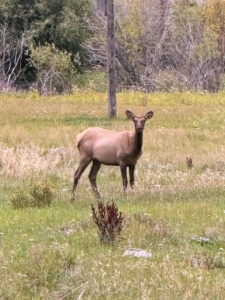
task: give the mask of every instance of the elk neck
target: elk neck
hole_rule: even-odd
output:
[[[142,149],[143,139],[143,132],[137,132],[136,130],[135,135],[135,152],[140,153]]]

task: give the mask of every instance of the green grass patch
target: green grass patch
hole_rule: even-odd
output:
[[[116,201],[125,215],[126,225],[121,233],[123,238],[114,246],[102,245],[99,241],[96,227],[90,215],[91,209],[90,205],[94,200],[84,199],[72,205],[68,202],[62,203],[59,198],[50,208],[14,210],[7,208],[1,211],[1,254],[2,266],[1,275],[5,283],[1,290],[2,296],[6,295],[12,299],[23,299],[48,297],[48,295],[68,294],[74,291],[69,300],[79,296],[82,290],[82,285],[86,283],[84,294],[87,299],[104,299],[103,294],[108,293],[108,299],[142,297],[144,292],[150,296],[159,297],[166,294],[171,299],[178,296],[182,298],[187,292],[193,293],[193,288],[197,298],[200,292],[207,296],[204,290],[210,287],[217,295],[218,299],[222,299],[217,292],[217,288],[222,287],[222,275],[224,264],[223,248],[225,247],[224,236],[224,216],[222,200],[221,191],[211,191],[193,192],[188,195],[182,194],[172,196],[166,195],[162,197],[156,195],[150,198],[144,195],[141,199],[128,198]],[[137,248],[146,249],[154,255],[151,259],[128,257],[123,256],[124,251],[129,248]],[[200,286],[197,286],[198,276],[202,277]],[[145,292],[137,287],[141,284],[145,286]],[[155,273],[158,268],[160,276],[156,277]],[[171,272],[177,280],[168,276]],[[134,284],[128,284],[127,279]],[[157,289],[161,286],[160,294]],[[6,292],[7,281],[9,285]]]

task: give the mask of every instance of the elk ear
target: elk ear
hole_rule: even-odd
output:
[[[134,118],[134,114],[129,110],[126,110],[126,113],[127,117],[133,119]]]
[[[149,111],[146,115],[146,117],[145,115],[146,119],[151,119],[153,116],[153,111]]]

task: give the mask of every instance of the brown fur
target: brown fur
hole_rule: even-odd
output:
[[[135,116],[131,111],[127,110],[126,115],[134,121],[135,128],[135,132],[125,131],[121,131],[121,132],[109,130],[98,127],[92,127],[87,129],[77,136],[77,145],[80,155],[80,164],[74,175],[73,194],[73,199],[78,182],[83,172],[90,163],[91,161],[93,162],[91,170],[89,174],[89,178],[96,196],[98,199],[100,196],[97,187],[96,180],[97,174],[100,168],[101,164],[117,166],[120,166],[123,181],[124,191],[127,189],[127,167],[129,167],[130,182],[131,188],[134,183],[134,171],[137,161],[142,153],[143,130],[146,120],[152,118],[154,112],[150,111],[144,116]]]

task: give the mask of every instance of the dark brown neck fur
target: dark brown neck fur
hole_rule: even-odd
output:
[[[142,133],[138,132],[135,132],[135,152],[140,153],[142,149],[143,139],[143,133],[141,132]]]

